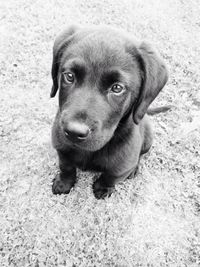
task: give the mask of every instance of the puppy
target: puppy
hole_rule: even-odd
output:
[[[55,41],[53,53],[52,75],[53,85],[50,97],[54,97],[59,89],[59,107],[52,130],[52,143],[58,154],[60,172],[54,179],[52,188],[53,194],[68,194],[76,181],[76,169],[88,170],[101,172],[100,177],[93,183],[93,190],[95,197],[99,199],[108,196],[112,193],[116,183],[124,180],[137,170],[140,156],[148,151],[152,144],[152,131],[147,112],[149,106],[167,82],[168,76],[167,70],[162,60],[149,44],[137,41],[130,35],[106,26],[81,27],[77,26],[71,26],[59,35]]]

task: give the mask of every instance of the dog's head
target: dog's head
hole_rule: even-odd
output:
[[[126,116],[130,117],[132,113],[133,123],[138,124],[145,114],[148,107],[164,86],[168,77],[166,68],[163,62],[148,44],[136,42],[133,38],[112,28],[96,26],[89,28],[83,28],[75,26],[71,26],[57,37],[54,45],[53,54],[52,74],[53,84],[51,93],[51,97],[55,96],[59,88],[59,106],[60,118],[59,123],[65,137],[76,146],[85,150],[96,151],[103,147],[112,137],[121,120]]]

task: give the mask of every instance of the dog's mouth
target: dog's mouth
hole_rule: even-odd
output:
[[[64,132],[64,134],[68,144],[72,147],[76,148],[77,149],[88,151],[96,151],[101,149],[109,140],[110,139],[109,136],[104,136],[103,134],[99,134],[91,132],[89,136],[86,138],[82,136],[78,137],[80,138],[70,136],[68,133]]]
[[[84,122],[76,120],[65,120],[65,116],[64,119],[61,119],[60,123],[63,134],[66,144],[70,146],[81,150],[90,151],[95,151],[99,150],[108,143],[111,138],[112,138],[114,131],[116,127],[112,127],[111,129],[101,127],[102,123],[99,123],[98,128],[97,125],[91,124],[87,124]]]

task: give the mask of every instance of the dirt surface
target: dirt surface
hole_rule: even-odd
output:
[[[200,263],[200,125],[200,5],[198,0],[157,0],[135,1],[115,0],[111,1],[99,0],[53,0],[48,1],[10,0],[0,2],[0,100],[0,263],[0,267],[9,266],[70,266],[190,266],[197,267]],[[168,83],[153,105],[173,104],[174,108],[169,112],[153,117],[155,136],[153,147],[149,153],[142,158],[139,172],[136,177],[118,185],[114,194],[105,200],[96,200],[92,192],[93,173],[78,172],[78,182],[69,195],[56,196],[51,193],[52,180],[58,170],[56,153],[51,146],[50,132],[57,105],[57,99],[50,99],[49,95],[52,82],[50,75],[53,41],[58,32],[68,25],[75,22],[80,24],[91,23],[97,24],[104,23],[128,30],[137,37],[149,41],[159,50],[169,68],[170,78]]]

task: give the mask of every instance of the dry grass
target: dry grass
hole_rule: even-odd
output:
[[[40,266],[120,266],[192,266],[197,267],[200,263],[200,191],[200,143],[199,139],[200,123],[200,77],[199,73],[200,37],[200,23],[199,19],[200,7],[198,0],[137,0],[133,1],[117,0],[108,1],[102,0],[54,0],[47,1],[11,0],[1,2],[0,28],[1,32],[0,55],[1,90],[0,121],[0,160],[1,164],[0,175],[0,266]],[[114,194],[106,200],[95,200],[91,188],[93,174],[80,172],[78,183],[68,196],[54,196],[51,191],[51,181],[58,170],[56,153],[52,149],[50,141],[50,130],[58,101],[49,99],[51,80],[50,73],[53,41],[58,31],[74,21],[78,23],[106,23],[132,31],[137,37],[146,39],[155,44],[162,54],[170,69],[170,79],[167,86],[155,102],[155,105],[174,103],[175,107],[171,112],[154,117],[155,137],[153,148],[141,161],[141,167],[137,177],[117,186]]]

